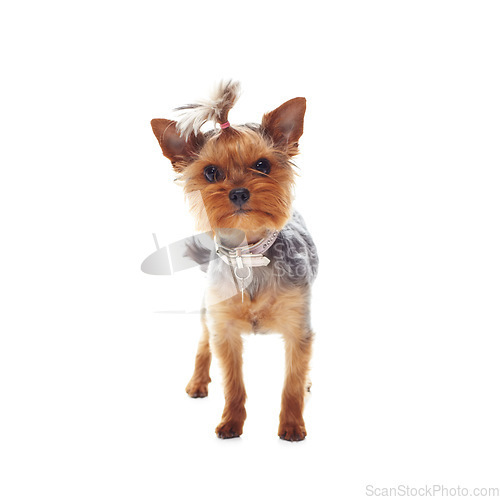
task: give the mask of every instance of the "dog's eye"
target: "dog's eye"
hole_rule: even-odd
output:
[[[253,168],[266,175],[270,173],[271,166],[270,165],[270,161],[265,158],[260,158],[255,164]]]
[[[215,182],[222,180],[224,177],[222,173],[217,167],[213,165],[208,165],[210,166],[205,167],[204,172],[205,177],[208,181],[212,183]]]

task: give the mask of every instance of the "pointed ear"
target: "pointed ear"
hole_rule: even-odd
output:
[[[268,113],[263,116],[262,124],[267,133],[272,137],[274,143],[279,146],[283,147],[292,155],[298,153],[298,141],[303,132],[303,128],[304,116],[306,108],[306,99],[301,97],[297,97],[286,102],[276,109]]]
[[[181,172],[190,159],[194,158],[202,145],[203,137],[200,133],[198,137],[193,134],[186,138],[182,137],[177,130],[175,121],[164,119],[153,119],[151,122],[152,129],[160,145],[164,156],[170,159],[173,167],[177,172]]]

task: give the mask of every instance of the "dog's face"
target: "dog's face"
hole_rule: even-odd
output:
[[[288,156],[278,149],[260,133],[247,127],[237,127],[208,139],[195,160],[187,165],[183,173],[186,193],[191,195],[199,190],[211,227],[215,229],[228,228],[237,228],[245,231],[266,228],[281,229],[290,216],[290,212],[294,172],[289,162]],[[188,197],[195,200],[196,196]]]
[[[246,231],[255,231],[263,229],[281,229],[290,217],[294,174],[291,158],[298,153],[298,140],[302,134],[305,109],[305,99],[296,97],[263,117],[262,124],[231,127],[220,131],[181,137],[176,129],[176,122],[162,119],[152,120],[152,127],[165,156],[170,159],[175,170],[179,173],[200,230],[234,228]]]

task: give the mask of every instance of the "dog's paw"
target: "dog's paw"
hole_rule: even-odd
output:
[[[186,387],[186,391],[189,396],[193,398],[203,398],[208,396],[208,385],[209,381],[207,382],[203,382],[196,380],[191,379],[191,380]]]
[[[279,427],[278,434],[281,439],[289,441],[299,441],[304,440],[307,434],[304,424],[292,423],[282,423]]]
[[[231,438],[238,437],[242,434],[243,430],[243,422],[232,420],[222,421],[217,427],[215,431],[218,437],[222,439],[227,439]]]

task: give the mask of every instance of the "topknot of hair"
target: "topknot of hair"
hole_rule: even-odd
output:
[[[197,136],[203,124],[210,120],[216,123],[224,123],[228,121],[228,114],[240,96],[240,83],[232,80],[221,81],[214,90],[210,98],[196,101],[195,103],[182,106],[175,109],[179,114],[179,118],[177,121],[177,129],[181,136],[187,137],[193,133]]]

